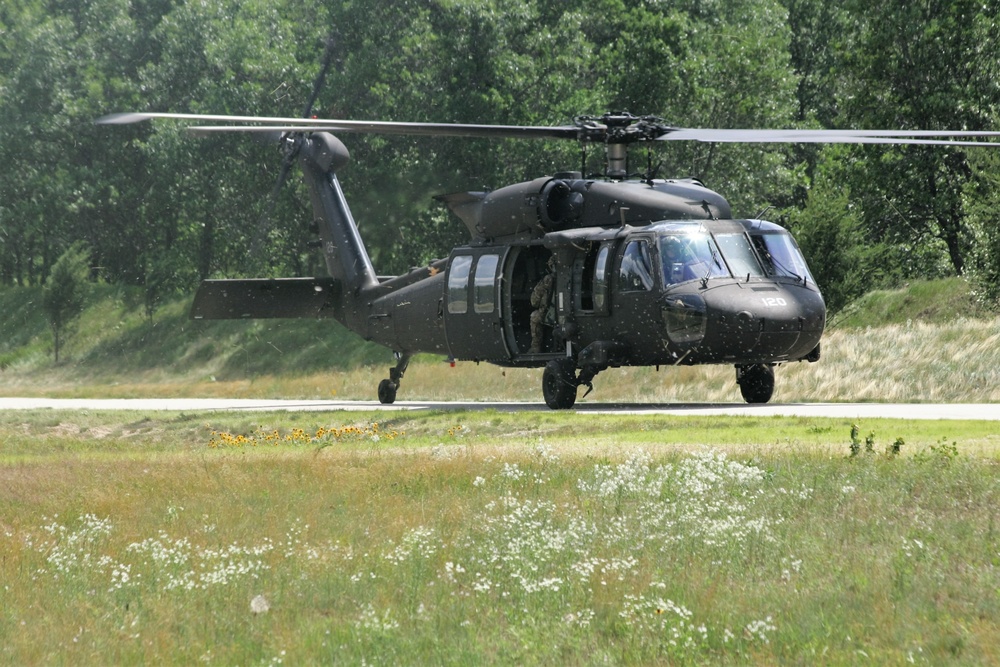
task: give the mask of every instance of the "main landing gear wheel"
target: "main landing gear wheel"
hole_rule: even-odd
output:
[[[743,397],[746,402],[752,404],[765,404],[771,399],[774,389],[775,380],[773,367],[766,364],[753,364],[753,365],[737,367],[737,380]]]
[[[542,385],[544,398],[547,406],[552,409],[567,409],[572,408],[577,397],[578,382],[575,373],[575,364],[573,360],[568,358],[563,358],[550,361],[546,364],[543,374]]]
[[[382,404],[392,404],[395,400],[398,386],[389,379],[383,379],[380,383],[377,391],[379,402]]]
[[[396,353],[397,363],[395,367],[391,368],[389,372],[391,378],[383,379],[378,386],[377,393],[380,403],[385,405],[394,403],[401,380],[408,366],[410,359],[410,355],[406,353]]]

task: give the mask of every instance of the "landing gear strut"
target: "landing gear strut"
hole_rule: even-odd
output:
[[[408,366],[411,356],[410,354],[402,353],[396,353],[397,365],[389,370],[390,378],[381,380],[377,391],[379,400],[381,404],[390,404],[394,403],[401,380]]]
[[[736,366],[736,378],[743,397],[747,403],[756,404],[767,403],[772,396],[775,382],[773,366],[766,364],[753,364],[745,366]]]

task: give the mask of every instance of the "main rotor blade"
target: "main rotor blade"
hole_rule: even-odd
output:
[[[839,143],[862,144],[906,144],[952,146],[1000,146],[990,141],[968,141],[976,138],[983,139],[1000,138],[1000,132],[953,130],[825,130],[791,129],[777,130],[676,128],[660,126],[651,133],[632,135],[627,130],[638,125],[624,125],[620,128],[610,128],[604,125],[526,126],[368,121],[330,119],[211,115],[180,113],[120,113],[105,116],[95,121],[100,124],[127,124],[153,119],[166,119],[230,123],[225,126],[195,126],[189,129],[195,134],[206,134],[214,132],[258,132],[275,131],[296,132],[329,131],[366,133],[483,138],[519,138],[562,139],[624,143],[654,139],[661,141],[689,141],[731,143]],[[624,128],[626,134],[619,136],[614,133]]]
[[[251,127],[233,126],[226,131],[260,131],[250,128],[255,126],[276,125],[297,128],[291,131],[331,131],[428,136],[446,136],[480,138],[543,138],[576,139],[580,130],[575,126],[523,126],[433,123],[337,120],[329,119],[210,115],[179,113],[142,113],[112,113],[97,120],[97,124],[128,124],[153,119],[165,119],[255,124]]]
[[[1000,138],[1000,132],[988,131],[926,130],[784,130],[724,129],[676,129],[657,137],[661,141],[691,141],[729,143],[840,143],[863,144],[898,144],[976,146],[1000,146],[1000,144],[988,141],[961,141],[954,139],[932,139],[929,137],[984,138]]]
[[[184,128],[187,133],[196,137],[202,137],[220,133],[229,133],[274,134],[276,139],[282,135],[288,133],[319,132],[327,132],[339,130],[328,126],[304,126],[282,125],[247,126],[235,126],[231,125],[219,126],[203,126],[193,125]]]

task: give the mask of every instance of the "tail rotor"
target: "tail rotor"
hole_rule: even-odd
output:
[[[302,134],[288,131],[266,132],[260,136],[269,142],[276,140],[282,143],[281,147],[283,158],[278,174],[264,210],[258,220],[249,249],[249,264],[255,268],[259,274],[267,270],[269,263],[262,255],[271,220],[279,195],[283,190],[289,174],[301,148]],[[335,43],[333,31],[324,40],[324,54],[319,73],[314,81],[311,93],[302,112],[302,118],[307,119],[311,118],[316,100],[325,83],[325,79],[333,60]]]

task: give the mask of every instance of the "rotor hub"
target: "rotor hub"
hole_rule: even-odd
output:
[[[609,144],[628,144],[646,141],[652,141],[676,129],[664,123],[661,118],[653,116],[638,117],[628,112],[610,112],[600,116],[579,116],[574,120],[578,130],[578,141],[599,142]]]

